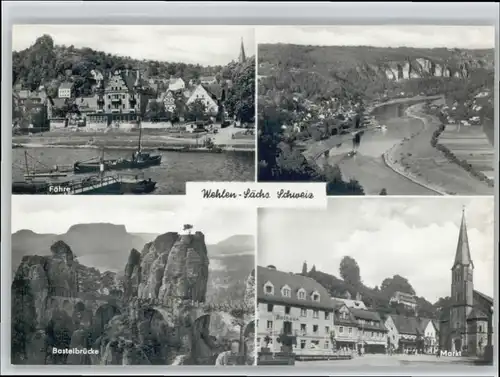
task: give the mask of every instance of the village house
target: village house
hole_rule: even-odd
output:
[[[62,82],[58,89],[58,98],[73,98],[74,94],[74,84],[71,82]]]
[[[181,78],[173,78],[169,80],[168,91],[175,92],[184,90],[186,87],[184,80]]]
[[[212,85],[210,88],[204,85],[200,84],[194,89],[186,103],[188,106],[195,102],[195,101],[200,100],[204,103],[206,110],[207,114],[214,116],[218,114],[220,101],[222,94],[223,90],[217,85]],[[217,91],[221,91],[218,93],[213,93]]]
[[[385,353],[387,344],[387,330],[379,314],[376,311],[350,308],[350,312],[352,316],[357,323],[358,329],[358,348],[363,348],[365,353]]]
[[[215,76],[205,76],[199,78],[199,81],[201,85],[210,85],[217,84],[217,80]]]
[[[259,347],[268,347],[273,352],[279,352],[281,347],[278,341],[280,334],[296,336],[296,344],[293,349],[294,353],[302,355],[332,352],[332,341],[334,321],[333,317],[333,303],[327,290],[313,279],[304,276],[277,270],[274,266],[259,267],[257,269],[257,299],[258,311],[257,332],[257,343]]]
[[[419,346],[418,341],[422,335],[417,317],[406,317],[402,315],[389,314],[385,321],[385,326],[388,331],[388,344],[394,351],[402,353],[415,352]]]
[[[439,347],[439,325],[438,321],[432,319],[426,318],[420,318],[420,329],[422,334],[424,338],[424,353],[429,354],[433,354],[437,352]]]
[[[400,304],[413,309],[416,309],[417,305],[417,302],[414,295],[398,291],[394,293],[394,294],[390,299],[391,304],[393,302]]]
[[[337,350],[344,350],[357,351],[358,347],[359,338],[357,322],[351,314],[348,306],[342,301],[333,298],[335,309],[334,325],[335,345]]]

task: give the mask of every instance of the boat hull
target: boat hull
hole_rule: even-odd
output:
[[[157,156],[153,156],[145,160],[136,161],[124,160],[120,160],[104,161],[104,170],[107,171],[115,170],[136,169],[143,169],[152,166],[161,165],[161,155]],[[100,163],[96,162],[88,163],[84,163],[76,162],[74,165],[74,173],[79,174],[98,172],[100,171]]]

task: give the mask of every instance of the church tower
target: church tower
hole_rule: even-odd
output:
[[[243,39],[242,37],[241,42],[240,51],[238,59],[239,63],[243,63],[246,59],[246,55],[244,47]]]
[[[463,209],[461,223],[459,232],[458,241],[454,262],[451,270],[452,274],[451,293],[452,304],[450,316],[450,327],[452,338],[451,346],[453,351],[461,351],[463,346],[467,344],[467,318],[473,307],[473,275],[474,265],[471,257],[464,210]]]

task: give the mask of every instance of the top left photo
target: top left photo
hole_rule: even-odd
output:
[[[255,37],[253,28],[237,26],[71,25],[14,25],[12,36],[12,194],[98,194],[142,194],[183,195],[188,181],[255,181]]]

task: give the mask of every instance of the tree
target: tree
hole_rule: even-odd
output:
[[[167,114],[163,103],[155,100],[156,101],[151,101],[148,106],[148,108],[146,112],[146,117],[151,120],[153,121],[157,121],[161,119],[166,118]]]
[[[304,261],[302,269],[302,273],[303,275],[307,275],[307,263],[305,262]]]
[[[313,273],[317,272],[316,271],[316,269],[315,265],[313,265],[310,272]]]
[[[189,105],[185,114],[185,118],[190,121],[196,121],[205,119],[205,118],[207,114],[207,109],[205,104],[201,99],[197,99],[194,101]]]
[[[193,225],[189,224],[184,224],[183,229],[183,231],[188,231],[188,232],[190,235],[193,228]]]
[[[246,61],[240,64],[231,63],[225,70],[231,72],[231,79],[233,82],[232,88],[228,92],[225,101],[226,108],[230,116],[234,116],[242,122],[253,122],[255,115],[255,63],[254,59],[247,59]],[[227,74],[223,72],[223,76]]]
[[[399,275],[395,275],[391,278],[387,278],[382,282],[381,287],[381,291],[388,297],[393,297],[394,293],[398,291],[412,295],[415,295],[415,291],[407,279]]]
[[[354,286],[358,286],[361,284],[360,269],[356,261],[352,257],[348,256],[344,256],[341,261],[339,271],[342,278],[345,282]]]
[[[379,195],[384,196],[388,195],[387,194],[387,190],[384,188],[382,188],[382,189],[379,194]]]

